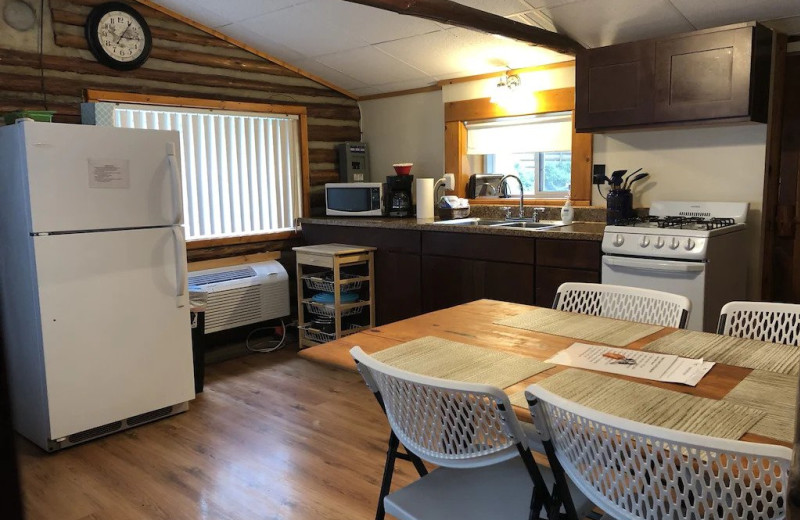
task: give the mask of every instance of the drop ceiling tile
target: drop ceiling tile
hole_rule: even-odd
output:
[[[373,47],[364,47],[317,57],[315,60],[339,72],[360,80],[367,84],[377,85],[418,79],[424,77],[425,73],[412,67]]]
[[[351,34],[357,35],[359,39],[371,44],[395,40],[441,30],[440,26],[434,22],[420,18],[400,14],[372,7],[341,1],[326,1],[315,4],[315,13]]]
[[[241,22],[242,26],[252,31],[265,34],[268,38],[294,50],[299,53],[309,57],[337,52],[364,46],[366,42],[350,31],[335,23],[335,20],[328,20],[322,12],[321,5],[331,0],[313,0]]]
[[[765,21],[765,25],[778,32],[790,35],[795,35],[800,34],[800,16],[793,17],[783,18],[780,19]]]
[[[232,21],[229,16],[222,15],[210,9],[198,2],[193,2],[189,0],[160,0],[158,4],[202,24],[212,28],[216,28],[224,26],[228,24]],[[206,4],[212,4],[211,0],[206,0]]]
[[[666,0],[584,0],[540,10],[552,19],[559,32],[567,34],[584,45],[593,48],[612,44],[656,37],[694,30],[693,26]]]
[[[523,0],[532,8],[538,9],[545,7],[550,8],[570,3],[581,1],[582,0]]]
[[[794,16],[800,16],[800,0],[771,0],[767,1],[739,0],[705,0],[701,2],[696,0],[671,0],[673,5],[691,22],[699,28],[705,28],[747,21],[761,21]]]
[[[431,77],[424,77],[424,78],[405,81],[394,82],[381,84],[375,86],[381,93],[392,92],[397,92],[433,86],[437,83],[437,80]]]
[[[320,77],[341,88],[352,91],[354,89],[367,87],[369,84],[335,70],[312,59],[307,59],[293,64],[302,70]]]
[[[272,56],[288,63],[293,63],[307,58],[305,56],[288,47],[265,36],[264,34],[255,32],[242,25],[243,24],[239,22],[224,26],[224,32],[225,34]]]
[[[472,75],[501,69],[506,67],[517,68],[558,61],[561,55],[541,48],[505,38],[501,38],[478,32],[460,28],[415,37],[404,40],[377,45],[379,49],[416,68],[437,78],[455,74]]]
[[[522,0],[457,0],[458,3],[483,11],[505,17],[525,12],[532,8]]]
[[[200,4],[204,4],[207,8],[229,18],[235,22],[244,20],[280,10],[307,2],[308,0],[226,0],[224,3],[217,0],[201,0]]]

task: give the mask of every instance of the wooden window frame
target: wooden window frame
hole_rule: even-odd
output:
[[[159,106],[167,106],[183,108],[198,108],[260,113],[282,113],[298,116],[300,140],[301,160],[302,218],[310,215],[310,174],[308,142],[307,108],[302,106],[296,106],[230,101],[185,97],[154,95],[87,89],[85,93],[86,102],[126,103]],[[284,240],[297,236],[297,232],[287,231],[276,231],[255,235],[191,240],[187,241],[187,250],[229,245]]]
[[[576,205],[585,206],[591,205],[591,176],[593,149],[591,133],[576,133],[574,112],[575,106],[575,88],[566,88],[538,91],[532,94],[535,108],[531,111],[509,110],[491,102],[489,97],[445,103],[445,171],[454,173],[456,177],[456,194],[461,197],[466,197],[466,184],[471,173],[467,158],[467,134],[465,121],[474,121],[558,112],[570,112],[573,120],[572,141],[571,192],[570,200]],[[543,199],[525,198],[525,205],[561,205],[564,199]],[[471,199],[470,204],[509,205],[511,199]]]

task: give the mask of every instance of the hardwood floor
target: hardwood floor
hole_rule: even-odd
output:
[[[385,417],[358,375],[301,360],[292,348],[272,354],[255,354],[207,367],[205,391],[191,403],[189,412],[49,455],[18,436],[19,462],[27,520],[174,519],[252,520],[257,519],[371,519],[374,514],[388,435]],[[395,483],[401,487],[417,476],[409,463],[398,461]]]

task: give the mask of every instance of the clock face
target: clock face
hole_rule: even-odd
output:
[[[94,7],[88,16],[85,27],[85,33],[90,50],[99,62],[107,66],[120,70],[132,70],[140,66],[148,59],[152,45],[152,39],[150,30],[145,20],[132,6],[119,2],[108,2]]]
[[[145,39],[142,27],[138,21],[128,13],[120,11],[110,11],[101,17],[97,28],[98,40],[102,48],[111,58],[121,62],[131,62],[139,58],[145,50]]]

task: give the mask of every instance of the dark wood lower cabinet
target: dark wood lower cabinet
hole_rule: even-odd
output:
[[[399,253],[387,251],[376,251],[375,258],[375,273],[376,295],[375,300],[376,324],[380,325],[397,321],[416,316],[423,313],[422,306],[421,289],[422,279],[420,265],[420,256],[417,254]]]
[[[376,324],[381,325],[483,298],[550,307],[558,285],[567,281],[600,282],[600,242],[446,232],[437,232],[311,224],[303,224],[304,241],[308,244],[343,243],[375,247],[375,294]]]
[[[600,272],[598,271],[576,269],[536,266],[536,273],[535,305],[543,307],[552,307],[553,301],[558,288],[563,282],[573,282],[600,283]]]

